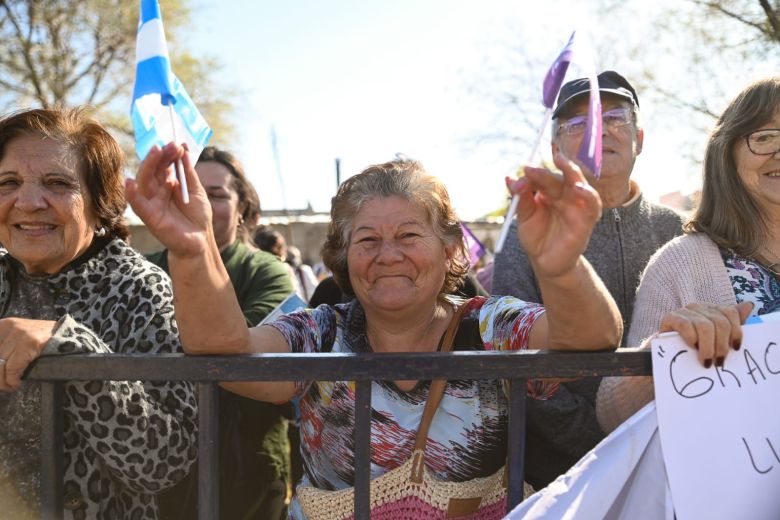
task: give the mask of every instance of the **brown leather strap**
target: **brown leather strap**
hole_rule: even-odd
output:
[[[429,393],[420,423],[417,431],[415,445],[415,450],[424,450],[428,436],[428,432],[437,409],[443,396],[447,380],[438,379],[432,381],[429,389]],[[452,317],[441,346],[440,352],[449,352],[452,348],[453,342],[461,321],[461,317],[470,300],[465,302],[456,309]]]

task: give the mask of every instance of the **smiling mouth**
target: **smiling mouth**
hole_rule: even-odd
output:
[[[56,225],[48,224],[26,224],[20,223],[13,226],[22,231],[49,231],[54,229]]]
[[[397,282],[403,280],[410,280],[410,277],[403,275],[383,275],[375,278],[373,284],[378,283],[382,281]]]

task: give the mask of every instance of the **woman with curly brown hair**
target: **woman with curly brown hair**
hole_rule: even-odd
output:
[[[582,255],[592,228],[601,213],[600,200],[573,163],[557,156],[564,177],[536,168],[526,168],[527,178],[511,186],[520,194],[520,238],[533,257],[547,307],[510,298],[478,297],[467,301],[446,295],[458,287],[469,269],[461,228],[444,185],[414,161],[400,160],[372,166],[342,184],[332,202],[331,221],[322,256],[343,291],[356,297],[351,303],[320,307],[286,315],[269,325],[249,329],[244,325],[216,251],[206,197],[185,157],[191,204],[182,205],[176,182],[166,175],[172,161],[183,154],[180,147],[170,145],[151,153],[141,168],[136,182],[128,183],[128,196],[136,212],[170,250],[178,318],[189,354],[217,354],[263,352],[436,352],[456,312],[461,310],[453,350],[469,351],[534,349],[543,348],[593,350],[619,344],[621,320],[614,302]],[[500,381],[448,381],[427,437],[437,448],[437,456],[426,459],[427,468],[442,480],[463,481],[494,474],[505,464],[508,406]],[[280,402],[301,396],[301,442],[305,473],[302,484],[332,491],[354,485],[354,394],[349,381],[223,382],[228,389],[256,399]],[[415,432],[429,392],[430,381],[376,382],[372,386],[372,479],[409,460],[415,444]],[[555,383],[533,382],[528,389],[530,396],[542,398],[556,391]],[[295,502],[290,513],[297,519],[305,516]]]

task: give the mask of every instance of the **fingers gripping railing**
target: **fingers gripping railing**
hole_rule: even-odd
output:
[[[356,380],[355,441],[355,519],[368,518],[370,505],[370,439],[371,381],[385,380],[476,379],[505,379],[511,381],[508,444],[508,463],[509,467],[508,508],[512,508],[522,500],[525,430],[526,380],[536,378],[572,378],[620,375],[650,375],[652,370],[650,352],[626,349],[617,352],[589,353],[538,352],[534,351],[389,354],[272,354],[248,356],[121,355],[117,354],[64,356],[39,359],[28,375],[29,379],[42,381],[42,484],[43,518],[62,518],[62,417],[61,410],[62,380],[184,380],[198,382],[199,414],[199,519],[218,518],[218,381]]]

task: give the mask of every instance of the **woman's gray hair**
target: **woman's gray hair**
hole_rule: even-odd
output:
[[[740,139],[769,122],[780,110],[780,76],[773,76],[750,84],[732,100],[719,119],[709,138],[705,153],[703,172],[703,187],[700,201],[693,215],[685,224],[685,232],[705,232],[717,245],[746,256],[752,256],[759,250],[767,234],[769,224],[758,203],[745,187],[739,175],[734,155],[734,145]]]
[[[464,243],[462,228],[452,206],[445,186],[439,179],[428,174],[419,162],[406,159],[399,159],[387,163],[370,166],[359,174],[348,179],[341,184],[336,195],[332,200],[331,217],[326,239],[321,252],[324,263],[331,271],[337,284],[346,294],[355,295],[349,277],[347,255],[355,216],[365,203],[373,199],[396,196],[401,197],[425,210],[435,233],[446,247],[456,246],[440,293],[450,293],[460,286],[469,269],[469,262]]]

